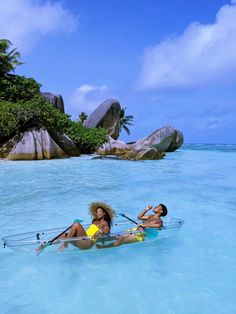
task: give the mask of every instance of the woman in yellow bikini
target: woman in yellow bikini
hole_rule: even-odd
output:
[[[74,241],[68,242],[63,242],[59,249],[62,252],[68,245],[70,243],[77,247],[81,249],[88,249],[92,247],[96,241],[97,237],[101,234],[109,234],[113,218],[115,214],[114,210],[108,205],[103,202],[92,202],[89,208],[89,212],[92,218],[92,223],[86,231],[81,224],[75,220],[75,221],[70,230],[69,233],[62,236],[63,237],[71,238],[76,237],[87,237],[83,240]]]

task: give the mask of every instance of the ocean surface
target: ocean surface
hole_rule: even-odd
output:
[[[118,212],[124,213],[133,218],[147,205],[163,203],[167,205],[170,217],[184,218],[185,223],[177,235],[151,243],[136,245],[124,245],[116,249],[79,252],[75,254],[56,253],[51,255],[46,249],[39,256],[19,253],[7,248],[0,247],[0,314],[59,314],[63,313],[104,314],[128,314],[132,313],[149,314],[232,314],[236,312],[236,145],[225,145],[185,144],[181,149],[166,155],[165,160],[145,161],[91,160],[92,156],[85,156],[61,160],[18,162],[0,160],[0,239],[4,236],[28,231],[67,226],[77,217],[89,223],[88,206],[91,201],[106,201]]]

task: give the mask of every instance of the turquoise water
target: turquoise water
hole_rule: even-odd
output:
[[[88,222],[87,208],[91,201],[102,200],[112,205],[118,211],[133,217],[148,204],[165,203],[169,209],[169,216],[183,218],[185,223],[177,236],[144,245],[123,246],[117,249],[71,254],[49,254],[45,252],[38,256],[17,253],[7,248],[0,248],[0,314],[73,313],[118,313],[144,313],[176,314],[209,313],[236,313],[236,262],[236,145],[198,145],[185,145],[181,150],[168,154],[164,160],[139,162],[107,160],[91,160],[91,156],[61,160],[22,162],[12,162],[0,160],[0,237],[11,234],[41,229],[65,226],[69,225],[74,218],[81,218]]]

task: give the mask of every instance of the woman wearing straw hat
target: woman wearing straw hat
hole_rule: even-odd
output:
[[[89,212],[92,218],[92,223],[86,231],[81,224],[75,220],[68,234],[65,234],[64,237],[71,238],[76,237],[81,237],[85,236],[86,238],[84,240],[72,241],[70,243],[81,249],[88,249],[92,247],[96,241],[96,238],[101,234],[106,234],[110,233],[111,223],[112,225],[112,220],[115,215],[114,210],[110,206],[103,202],[92,202],[89,207]],[[61,252],[68,246],[68,242],[63,242],[59,249]]]
[[[92,219],[92,223],[96,225],[98,227],[100,227],[100,224],[105,221],[108,223],[110,229],[112,222],[112,220],[115,215],[115,213],[113,209],[110,206],[103,202],[93,202],[90,204],[89,211],[90,216],[91,214]]]

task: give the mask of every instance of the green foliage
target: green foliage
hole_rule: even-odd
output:
[[[96,151],[104,143],[108,140],[108,136],[106,130],[101,128],[85,128],[82,124],[81,122],[73,122],[73,123],[70,129],[66,132],[69,137],[77,142],[80,149],[81,153],[92,153]]]
[[[24,78],[26,77],[10,74],[8,73],[14,70],[16,66],[23,63],[18,61],[20,54],[14,49],[8,52],[10,46],[12,45],[10,41],[6,39],[1,39],[0,42],[0,99],[3,100],[13,102],[25,101],[29,100],[33,98],[40,93],[40,89],[41,85],[32,78]]]
[[[0,78],[0,99],[13,102],[17,102],[21,101],[21,102],[30,100],[35,97],[35,96],[40,94],[40,90],[41,84],[37,83],[33,78],[26,78],[22,76],[12,75],[10,75],[6,78]]]
[[[12,44],[9,40],[5,39],[0,39],[0,78],[6,77],[9,73],[9,72],[14,71],[15,67],[22,64],[23,63],[19,61],[20,57],[20,53],[15,49],[12,50],[8,52],[9,49]]]
[[[4,142],[17,133],[22,132],[34,127],[38,128],[43,127],[52,132],[57,132],[61,134],[65,133],[72,139],[76,141],[81,152],[84,153],[92,153],[105,142],[107,141],[107,132],[103,129],[94,129],[86,128],[80,123],[72,121],[69,115],[62,113],[50,104],[47,103],[42,96],[38,96],[24,103],[12,103],[0,100],[0,143]]]
[[[12,44],[9,40],[1,39],[0,42],[0,143],[3,143],[19,132],[23,132],[27,130],[35,127],[39,128],[43,127],[52,132],[57,132],[61,134],[65,133],[72,139],[76,141],[81,152],[85,153],[89,153],[93,152],[105,142],[107,141],[107,132],[103,129],[91,129],[83,127],[82,123],[88,116],[83,112],[81,113],[79,122],[73,122],[68,115],[62,113],[50,104],[46,102],[40,93],[40,89],[41,85],[32,78],[26,78],[22,76],[8,74],[13,71],[17,65],[22,64],[19,60],[20,54],[14,49],[8,52],[9,48]]]
[[[50,131],[56,131],[60,133],[64,133],[71,126],[72,122],[70,119],[70,116],[62,113],[50,104],[46,102],[42,96],[37,96],[31,100],[24,103],[18,103],[13,105],[11,110],[17,118],[20,126],[19,130],[22,131],[34,127],[44,127]]]
[[[17,119],[14,115],[10,110],[11,108],[11,104],[7,102],[0,101],[0,142],[2,142],[2,143],[7,139],[14,135],[16,130],[18,129],[18,123]]]
[[[3,140],[20,132],[25,131],[33,127],[44,127],[51,131],[56,131],[60,133],[63,133],[67,131],[67,129],[71,127],[72,123],[69,115],[64,114],[60,112],[50,104],[46,103],[46,102],[42,96],[37,96],[31,100],[24,103],[12,103],[0,100],[0,141],[3,142]]]

